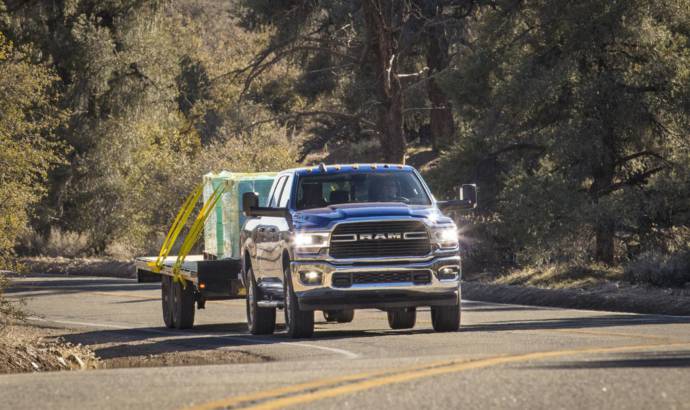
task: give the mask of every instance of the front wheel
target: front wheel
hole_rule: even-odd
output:
[[[284,282],[285,324],[288,337],[293,338],[307,338],[312,336],[314,331],[314,311],[303,311],[299,309],[298,302],[292,286],[291,275],[289,267],[284,270]]]
[[[461,317],[461,301],[460,290],[458,290],[457,304],[449,306],[437,306],[431,308],[431,313],[432,325],[435,331],[440,332],[451,332],[458,331],[460,327]]]
[[[387,312],[389,325],[393,329],[408,329],[413,328],[416,322],[416,308],[412,307],[410,308],[406,308],[391,310]]]
[[[248,269],[246,276],[247,291],[246,302],[246,313],[249,332],[254,335],[271,334],[274,332],[276,320],[276,308],[264,308],[258,306],[258,287],[252,270]]]

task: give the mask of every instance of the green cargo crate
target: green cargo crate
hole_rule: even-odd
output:
[[[276,173],[234,173],[223,171],[219,173],[210,173],[203,176],[203,197],[205,202],[210,197],[216,188],[223,184],[226,186],[223,194],[206,221],[204,232],[204,242],[205,252],[219,259],[228,258],[239,259],[239,241],[240,231],[246,218],[241,209],[242,195],[246,192],[258,192],[260,205],[265,207],[268,195]]]

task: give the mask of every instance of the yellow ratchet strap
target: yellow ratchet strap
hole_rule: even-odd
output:
[[[186,286],[186,282],[183,278],[180,271],[182,265],[186,257],[203,232],[204,225],[206,220],[215,207],[218,201],[221,197],[225,188],[224,184],[217,187],[209,199],[205,202],[185,238],[181,246],[175,263],[173,266],[173,281],[181,283],[183,290]]]
[[[178,212],[161,248],[158,256],[155,262],[149,262],[148,264],[152,269],[153,272],[160,272],[163,266],[165,260],[169,254],[181,231],[186,223],[202,193],[203,188],[203,184],[199,184],[195,188],[188,196]]]

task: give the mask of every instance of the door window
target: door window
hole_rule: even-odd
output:
[[[268,206],[274,208],[278,206],[278,200],[283,187],[287,178],[287,176],[281,176],[277,182],[269,203]]]

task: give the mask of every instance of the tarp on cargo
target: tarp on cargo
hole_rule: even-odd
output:
[[[219,259],[226,258],[239,258],[239,244],[240,230],[246,218],[241,210],[242,195],[246,192],[257,192],[259,196],[259,206],[266,206],[268,195],[276,173],[234,173],[226,171],[216,173],[209,173],[203,176],[203,197],[204,201],[208,200],[216,188],[223,184],[225,185],[224,192],[206,221],[204,232],[204,242],[205,252]]]

